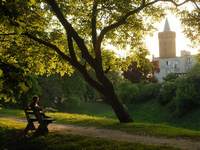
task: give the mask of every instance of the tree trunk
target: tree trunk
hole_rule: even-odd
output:
[[[131,121],[133,121],[127,110],[124,106],[120,101],[117,96],[113,88],[106,88],[105,91],[107,92],[103,93],[107,102],[108,102],[114,111],[117,117],[121,123],[133,122]]]
[[[133,121],[131,117],[126,109],[123,105],[118,98],[118,96],[116,94],[112,83],[103,73],[99,72],[98,74],[97,72],[97,77],[102,86],[101,87],[97,87],[98,83],[97,81],[97,84],[93,84],[95,83],[90,81],[92,80],[88,80],[87,76],[84,76],[84,74],[82,74],[85,80],[94,88],[99,92],[105,97],[105,101],[111,106],[120,122],[127,123],[127,122],[131,122]]]

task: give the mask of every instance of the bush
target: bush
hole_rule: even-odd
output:
[[[122,101],[123,102],[127,104],[130,103],[134,103],[132,102],[136,101],[137,95],[138,97],[139,90],[138,86],[134,84],[131,84],[133,83],[127,81],[127,82],[122,83],[119,85],[118,85],[117,89],[117,93],[119,97]]]
[[[178,77],[179,76],[174,73],[169,73],[164,79],[164,81],[173,81],[177,79]]]
[[[196,76],[197,74],[197,77],[200,73],[200,62],[198,63],[191,68],[187,74],[187,76]]]
[[[120,98],[124,103],[129,104],[135,102],[144,102],[153,99],[155,99],[158,95],[160,87],[160,84],[156,83],[146,83],[134,84],[130,82],[125,82],[118,85],[117,92],[117,93]]]
[[[180,117],[186,114],[195,109],[200,107],[200,64],[196,64],[185,76],[179,77],[177,78],[174,74],[170,74],[165,78],[165,82],[163,82],[159,93],[159,102],[164,105],[168,104],[167,105],[170,109],[172,113],[174,116],[178,116]]]
[[[161,85],[157,83],[148,83],[144,84],[139,84],[140,89],[137,97],[137,100],[139,100],[139,102],[144,102],[149,100],[156,99],[158,96],[160,88]]]
[[[161,87],[158,95],[158,99],[160,104],[165,105],[172,101],[174,97],[176,94],[176,86],[175,82],[172,82],[168,81],[161,84],[163,85]]]
[[[177,89],[176,92],[176,96],[174,97],[172,105],[176,105],[175,106],[174,114],[180,116],[181,116],[200,106],[200,75],[192,75],[194,76],[189,76],[181,78],[178,80],[176,80]]]

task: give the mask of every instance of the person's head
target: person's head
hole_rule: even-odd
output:
[[[32,102],[36,104],[37,103],[39,102],[39,97],[35,95],[34,97],[33,95]]]

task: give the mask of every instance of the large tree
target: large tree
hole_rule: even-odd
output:
[[[51,54],[52,50],[58,54],[54,60],[57,61],[61,58],[75,69],[79,71],[87,82],[104,96],[107,103],[111,105],[120,122],[131,122],[132,119],[125,108],[123,106],[115,93],[113,85],[106,74],[110,70],[110,66],[107,67],[103,66],[104,62],[103,55],[104,51],[109,43],[120,46],[122,48],[129,44],[136,49],[141,42],[142,38],[152,27],[152,23],[161,16],[163,16],[163,12],[158,2],[164,2],[171,3],[176,6],[182,5],[190,0],[186,0],[178,4],[175,0],[119,0],[60,0],[56,2],[56,0],[48,0],[44,1],[36,0],[31,0],[30,2],[18,1],[15,2],[11,1],[1,1],[0,6],[1,10],[5,10],[0,15],[5,17],[1,20],[5,25],[0,28],[2,29],[5,35],[13,35],[17,41],[20,39],[25,42],[26,48],[31,47],[34,43],[34,49],[40,47],[39,50],[43,49],[48,55]],[[89,70],[92,70],[95,77],[90,75]],[[8,32],[5,31],[9,24]],[[27,36],[29,39],[27,42]],[[49,59],[51,62],[51,57]],[[25,54],[29,55],[30,53]]]

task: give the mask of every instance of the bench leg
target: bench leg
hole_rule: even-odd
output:
[[[49,133],[47,132],[49,131],[47,126],[49,125],[46,123],[40,123],[40,124],[36,130],[35,135],[41,135]]]
[[[35,130],[36,129],[33,123],[34,122],[28,122],[28,123],[25,129],[24,130],[24,135],[26,135],[27,134],[29,130]]]

